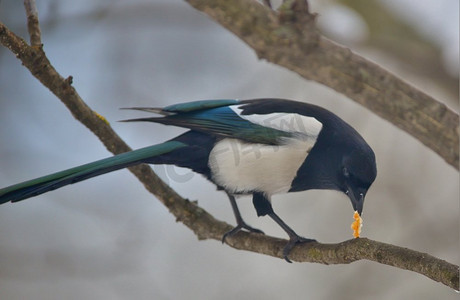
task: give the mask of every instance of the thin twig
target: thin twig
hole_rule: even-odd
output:
[[[24,5],[27,17],[27,26],[30,38],[30,44],[33,46],[40,46],[42,45],[41,38],[41,33],[38,16],[38,11],[36,5],[35,0],[24,0]]]

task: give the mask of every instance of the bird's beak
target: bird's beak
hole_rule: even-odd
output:
[[[361,216],[363,208],[365,193],[366,195],[366,191],[361,189],[348,189],[348,190],[347,194],[350,199],[354,210],[358,212],[360,216]]]

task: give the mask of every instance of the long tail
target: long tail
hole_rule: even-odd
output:
[[[164,143],[124,153],[83,165],[24,182],[0,189],[0,205],[9,201],[15,202],[30,198],[55,189],[100,175],[147,161],[152,158],[187,146],[186,144],[176,141],[169,141]]]

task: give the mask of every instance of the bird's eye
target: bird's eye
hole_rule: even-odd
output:
[[[345,166],[343,169],[343,175],[348,178],[349,176],[350,178],[350,174],[347,168]]]

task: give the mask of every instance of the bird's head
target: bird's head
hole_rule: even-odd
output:
[[[369,188],[376,178],[376,165],[374,153],[369,147],[365,149],[357,149],[344,156],[342,160],[342,164],[339,176],[340,190],[346,194],[349,198],[355,211],[357,211],[361,216],[365,196]]]

